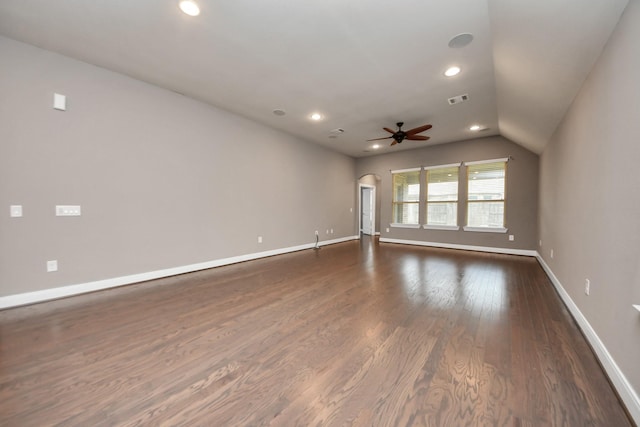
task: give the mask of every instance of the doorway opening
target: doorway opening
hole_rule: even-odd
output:
[[[366,235],[375,235],[375,199],[376,197],[375,186],[364,184],[359,184],[359,232]]]

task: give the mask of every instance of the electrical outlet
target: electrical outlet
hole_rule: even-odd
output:
[[[58,264],[57,260],[49,260],[51,261],[47,261],[46,265],[47,271],[48,272],[54,272],[58,270]]]
[[[319,234],[318,230],[315,230],[315,235],[318,236]]]
[[[329,229],[327,229],[326,232],[327,236],[329,233]]]
[[[390,231],[390,229],[388,228],[386,228],[386,232],[389,233]]]
[[[330,234],[333,234],[334,232],[334,230],[332,229],[330,229]]]
[[[590,281],[591,280],[587,279],[585,281],[585,293],[586,295],[590,295]]]
[[[263,241],[263,240],[262,236],[258,236],[258,243],[262,243]]]
[[[513,235],[509,235],[508,238],[509,241],[513,241],[515,240],[515,236]]]
[[[552,248],[550,251],[550,256],[552,260],[554,257],[554,251]]]

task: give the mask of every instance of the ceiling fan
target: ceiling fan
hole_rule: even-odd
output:
[[[388,132],[392,134],[391,136],[380,138],[371,139],[366,141],[373,141],[387,139],[391,139],[395,140],[390,144],[392,146],[401,142],[406,139],[409,140],[425,141],[431,138],[427,136],[417,135],[417,134],[432,128],[431,124],[424,125],[407,131],[400,130],[404,124],[402,121],[397,123],[398,130],[394,132],[392,129],[385,127],[383,129]]]

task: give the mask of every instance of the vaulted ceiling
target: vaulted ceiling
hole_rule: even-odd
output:
[[[202,13],[194,18],[179,11],[177,0],[120,0],[98,1],[64,0],[3,0],[0,4],[0,34],[172,90],[355,157],[500,134],[533,151],[541,153],[593,65],[624,10],[627,0],[333,0],[316,2],[285,0],[197,0]],[[405,123],[404,130],[430,123],[434,128],[421,134],[432,137],[429,141],[406,141],[391,148],[385,139],[377,150],[368,139],[390,136],[382,127],[394,128],[399,120]],[[463,47],[448,47],[453,36],[470,32],[474,41]],[[453,64],[462,70],[457,76],[445,77],[444,71]],[[468,101],[450,105],[448,98],[468,94]],[[323,115],[319,121],[309,119],[313,111]],[[474,123],[481,127],[480,132],[468,130]],[[283,110],[285,115],[276,115],[273,110]]]

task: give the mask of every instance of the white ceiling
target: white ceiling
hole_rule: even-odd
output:
[[[199,0],[202,13],[197,18],[184,15],[177,7],[178,0],[1,0],[0,5],[0,34],[161,86],[356,157],[492,135],[500,134],[538,153],[542,151],[602,49],[626,5],[628,0],[337,0],[310,1],[280,0]],[[366,140],[389,135],[381,127],[394,128],[397,121],[405,121],[405,130],[431,122],[434,128],[422,134],[432,137],[428,142],[406,141],[391,148],[386,144],[376,152]],[[465,48],[451,49],[447,44],[454,35],[469,32],[475,40]],[[449,65],[457,65],[463,70],[457,77],[447,78],[442,74]],[[447,98],[468,93],[469,101],[449,106]],[[307,117],[316,110],[325,116],[322,121],[313,122]],[[475,122],[489,129],[476,133],[467,130]],[[330,139],[331,130],[340,128],[346,132]],[[287,114],[279,118],[271,111],[282,108]]]

